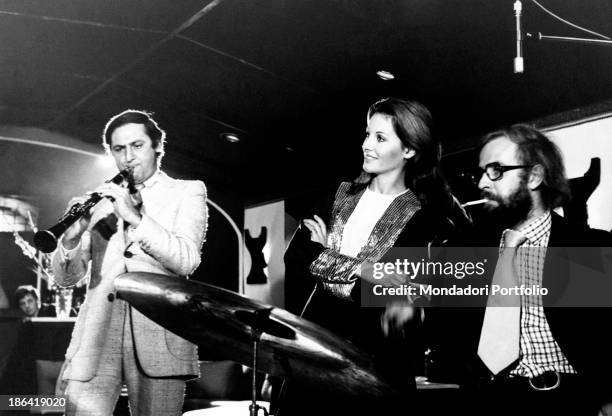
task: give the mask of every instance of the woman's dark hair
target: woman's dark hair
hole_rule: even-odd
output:
[[[111,136],[116,129],[127,124],[143,124],[146,134],[151,138],[153,149],[159,145],[160,149],[157,153],[158,166],[164,154],[164,150],[166,139],[166,135],[165,131],[161,129],[153,118],[151,113],[141,110],[133,110],[129,109],[112,117],[105,126],[102,136],[104,149],[110,151],[111,141]]]
[[[378,101],[371,105],[367,114],[368,120],[375,114],[380,114],[389,117],[395,132],[405,147],[415,150],[415,155],[406,162],[404,173],[405,185],[411,189],[419,198],[422,204],[442,213],[447,213],[453,203],[453,199],[446,181],[442,174],[440,166],[441,152],[441,145],[434,137],[432,133],[432,116],[428,109],[418,102],[389,97]],[[373,175],[363,171],[356,180],[353,189],[355,193],[371,182]]]

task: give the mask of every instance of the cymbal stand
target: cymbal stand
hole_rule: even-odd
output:
[[[270,410],[276,415],[281,415],[282,405],[287,386],[287,378],[283,378],[276,401],[275,407],[274,407],[271,399],[270,406]],[[314,287],[307,300],[299,316],[302,319],[306,311],[319,287],[318,282]],[[287,365],[286,368],[283,365],[283,368],[288,369],[290,370],[290,366]],[[299,229],[298,227],[292,238],[293,238]],[[300,226],[301,228],[301,221]]]
[[[257,358],[258,346],[262,333],[262,331],[254,326],[252,326],[251,332],[251,336],[253,343],[253,354],[252,377],[252,401],[249,407],[249,416],[258,416],[259,410],[263,410],[264,416],[268,416],[268,412],[265,407],[261,406],[257,404],[257,388],[256,384],[257,370]],[[268,313],[269,316],[269,310]]]

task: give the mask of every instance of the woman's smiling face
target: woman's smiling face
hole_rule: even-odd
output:
[[[364,156],[363,169],[367,173],[379,175],[396,171],[403,171],[407,160],[414,156],[414,150],[406,147],[397,135],[393,126],[391,117],[379,113],[375,113],[368,119],[365,139],[362,145],[363,155]]]

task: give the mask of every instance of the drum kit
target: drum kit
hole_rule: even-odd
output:
[[[145,273],[125,273],[114,281],[118,296],[152,320],[172,332],[198,345],[200,349],[221,359],[236,361],[253,369],[252,399],[249,409],[251,416],[256,416],[261,408],[266,415],[267,410],[256,403],[255,374],[259,371],[283,378],[289,383],[294,383],[347,396],[369,396],[381,398],[393,394],[393,389],[374,368],[372,358],[347,341],[335,335],[324,328],[281,309],[247,298],[227,290],[199,282],[182,279],[171,279],[164,275]]]

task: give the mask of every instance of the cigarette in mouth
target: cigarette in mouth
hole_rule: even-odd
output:
[[[481,199],[467,202],[461,205],[463,207],[464,207],[483,204],[489,201],[488,199],[484,198],[485,199]]]

